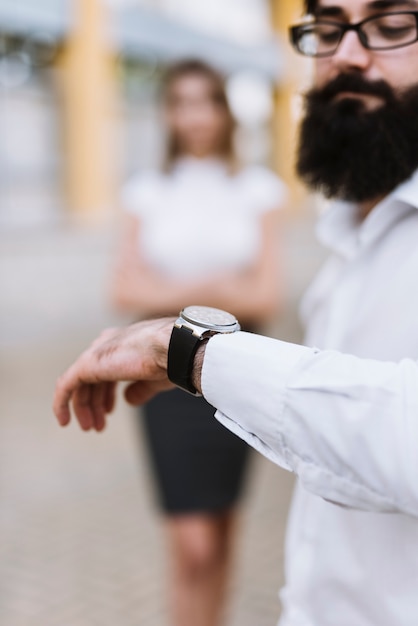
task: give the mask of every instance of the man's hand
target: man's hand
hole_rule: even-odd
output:
[[[125,389],[125,398],[132,404],[143,404],[159,392],[174,387],[167,379],[167,354],[174,318],[166,318],[156,320],[141,322],[123,329],[111,329],[104,331],[64,374],[57,382],[54,399],[53,410],[61,426],[68,425],[71,417],[70,404],[83,430],[103,430],[106,424],[106,415],[114,408],[116,384],[120,381],[128,381],[132,383]]]

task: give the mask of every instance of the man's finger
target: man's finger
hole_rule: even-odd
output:
[[[87,431],[94,427],[95,421],[92,396],[93,390],[93,385],[89,384],[80,384],[73,393],[72,400],[74,412],[82,429]]]
[[[53,409],[54,413],[57,418],[60,425],[65,427],[70,422],[71,414],[69,406],[73,390],[73,389],[64,382],[64,376],[57,380],[53,402]]]
[[[82,428],[86,430],[95,427],[99,429],[103,427],[106,414],[113,408],[115,396],[115,383],[124,380],[163,380],[163,386],[158,389],[152,381],[145,387],[140,402],[144,401],[169,384],[166,377],[165,365],[166,361],[166,351],[172,327],[172,318],[137,323],[125,329],[106,329],[67,371],[57,383],[54,402],[54,411],[61,425],[66,425],[70,420],[70,404],[72,400],[74,411]],[[101,389],[94,392],[91,385],[106,385]]]
[[[101,345],[106,338],[116,331],[109,329],[102,333],[101,337],[94,342],[65,373],[58,381],[56,387],[54,396],[53,409],[60,425],[64,426],[68,424],[71,418],[70,405],[71,399],[78,418],[81,413],[83,423],[87,424],[89,420],[86,401],[87,397],[87,392],[84,387],[99,380],[100,376],[97,370],[97,359],[95,355],[95,350],[96,344]],[[83,389],[80,396],[79,390]]]
[[[116,383],[110,382],[106,383],[105,392],[105,408],[107,413],[111,413],[113,410],[115,405],[116,391]]]
[[[134,406],[138,406],[144,404],[153,398],[158,393],[175,387],[167,380],[162,381],[140,381],[129,384],[126,388],[124,393],[126,401]]]
[[[99,383],[91,386],[90,399],[90,405],[93,417],[93,426],[95,430],[99,432],[103,430],[106,424],[106,383]]]

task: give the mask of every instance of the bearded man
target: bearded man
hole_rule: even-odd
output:
[[[418,0],[307,0],[307,19],[291,29],[292,42],[299,52],[315,58],[315,86],[306,96],[306,113],[302,124],[297,169],[308,186],[335,200],[333,206],[319,219],[318,236],[333,252],[303,300],[302,311],[307,326],[306,343],[313,349],[239,332],[230,318],[189,307],[173,328],[173,320],[146,322],[122,331],[109,331],[87,350],[58,383],[54,410],[62,426],[68,423],[70,399],[82,428],[101,430],[113,402],[115,380],[132,380],[126,392],[129,401],[139,403],[168,386],[167,361],[170,381],[191,391],[199,390],[216,409],[220,421],[277,464],[296,473],[299,478],[289,519],[286,550],[286,585],[282,592],[283,612],[279,626],[416,626],[418,622],[418,286]]]
[[[292,29],[293,42],[298,51],[315,57],[315,86],[306,97],[306,112],[301,128],[297,170],[309,187],[337,200],[322,217],[318,225],[318,237],[333,253],[301,303],[307,329],[305,344],[381,360],[396,360],[406,357],[418,358],[418,46],[418,2],[367,2],[363,0],[309,0],[307,8],[312,19]],[[408,516],[357,512],[325,501],[308,492],[298,483],[294,497],[287,538],[286,586],[282,592],[284,611],[280,624],[284,626],[411,626],[418,624],[418,521]],[[379,438],[379,409],[376,405],[375,415],[376,425],[375,437]],[[355,465],[347,474],[347,481],[356,470]],[[387,465],[394,461],[388,449]]]

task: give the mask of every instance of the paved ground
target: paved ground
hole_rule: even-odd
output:
[[[134,428],[131,411],[121,402],[105,434],[83,434],[75,427],[60,431],[53,419],[50,406],[55,377],[102,327],[115,321],[105,306],[105,278],[108,266],[110,234],[66,232],[35,232],[4,236],[0,240],[0,551],[0,625],[9,626],[166,626],[164,591],[164,551],[158,519],[153,506],[152,484],[147,473],[146,454]],[[292,482],[291,477],[255,454],[243,506],[228,626],[274,626],[279,612],[277,590],[282,580],[283,531]],[[309,226],[304,222],[293,224],[286,235],[292,303],[318,264],[318,254],[309,234]],[[275,331],[289,338],[297,338],[298,330],[292,307]]]

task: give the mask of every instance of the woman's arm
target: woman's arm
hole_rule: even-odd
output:
[[[157,315],[171,312],[175,314],[189,301],[192,294],[189,286],[178,281],[166,278],[149,266],[142,256],[138,244],[139,232],[141,225],[139,218],[125,213],[122,222],[122,231],[116,256],[116,261],[111,282],[110,297],[115,307],[123,312],[138,316]]]
[[[114,304],[119,310],[136,315],[154,315],[171,313],[175,314],[190,302],[203,305],[228,309],[247,325],[263,321],[278,310],[280,304],[283,281],[279,259],[279,243],[278,210],[267,212],[262,217],[260,254],[252,266],[241,272],[229,272],[213,276],[205,280],[185,282],[166,278],[151,268],[141,256],[138,244],[140,221],[135,216],[125,215],[111,285],[111,298]]]

